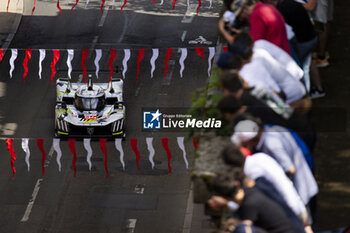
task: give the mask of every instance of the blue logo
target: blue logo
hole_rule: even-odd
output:
[[[147,111],[143,112],[143,129],[160,129],[161,127],[161,116],[163,114],[159,112],[159,108],[157,111]]]

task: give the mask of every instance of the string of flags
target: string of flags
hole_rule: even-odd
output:
[[[7,151],[10,153],[10,162],[13,178],[14,179],[16,173],[15,162],[17,158],[14,148],[14,138],[5,139]],[[72,138],[68,138],[68,147],[72,154],[72,167],[74,171],[74,177],[76,177],[77,171],[76,163],[77,159],[76,144],[76,139]],[[58,171],[61,172],[62,164],[61,165],[62,152],[59,138],[53,138],[52,145],[53,149],[56,153],[56,162],[58,166]],[[22,138],[21,143],[22,148],[25,153],[25,164],[26,162],[28,173],[30,170],[30,158],[31,154],[29,146],[29,138]],[[155,166],[154,158],[155,156],[155,150],[153,146],[153,137],[147,137],[146,141],[148,153],[148,159],[151,164],[153,170]],[[44,139],[40,138],[36,139],[37,145],[42,157],[41,165],[43,177],[45,174],[45,163],[47,158],[45,149],[44,148]],[[91,139],[86,137],[83,141],[84,148],[87,152],[86,159],[90,172],[92,168],[92,164],[91,160],[93,153],[91,146]],[[172,169],[171,164],[172,154],[169,145],[169,138],[161,138],[161,143],[167,155],[169,175],[171,175]],[[99,141],[101,150],[104,156],[104,165],[106,176],[107,180],[109,175],[108,168],[108,160],[106,144],[107,139],[100,138]],[[137,168],[140,172],[139,162],[141,158],[141,154],[138,148],[138,138],[130,138],[130,145],[136,157],[135,161],[136,161]],[[124,152],[121,138],[117,138],[115,141],[115,147],[120,155],[120,162],[125,172]],[[183,159],[187,170],[189,166],[187,155],[184,143],[184,137],[177,137],[177,144],[183,154]],[[198,147],[198,138],[193,138],[192,143],[196,151]]]
[[[201,0],[197,0],[197,4],[198,4],[196,11],[198,15],[200,9],[202,5],[202,1]],[[57,0],[56,6],[62,16],[62,10],[60,6],[60,2],[61,1]],[[106,0],[101,0],[101,3],[100,8],[102,14]],[[36,0],[33,0],[33,6],[31,14],[33,15],[35,11],[36,7]],[[120,9],[122,14],[123,10],[123,9],[127,3],[127,0],[121,0],[123,3]],[[72,12],[77,5],[78,5],[79,1],[80,0],[76,0],[76,1],[72,7],[71,10]],[[172,0],[172,9],[175,9],[176,1],[177,0]],[[8,0],[7,9],[7,13],[11,3],[11,2],[12,1]],[[212,0],[209,0],[209,8],[212,8]],[[164,0],[160,0],[160,5],[162,5],[164,4]],[[190,4],[190,1],[188,0],[187,1],[187,5],[189,8]],[[86,1],[86,7],[89,3],[89,0]],[[156,0],[153,0],[153,4],[155,5],[156,4]]]
[[[38,63],[39,67],[38,76],[40,80],[42,77],[42,65],[48,52],[52,52],[53,57],[50,65],[51,71],[51,82],[52,84],[56,73],[56,65],[65,51],[67,54],[66,64],[68,68],[67,76],[71,79],[72,69],[72,63],[77,51],[71,49],[63,50],[55,49],[51,50],[39,49],[39,59]],[[83,73],[83,79],[85,83],[86,81],[87,70],[85,65],[91,51],[95,55],[94,57],[95,73],[97,78],[99,77],[100,67],[100,63],[103,53],[102,49],[96,49],[92,51],[85,49],[81,50],[81,66]],[[128,69],[128,64],[132,52],[137,52],[137,70],[136,81],[139,82],[140,70],[140,65],[145,56],[146,52],[146,49],[136,49],[138,50],[123,49],[123,58],[122,62],[123,70],[122,75],[124,80],[126,77],[126,73]],[[216,47],[198,47],[194,49],[197,56],[201,57],[203,63],[205,59],[205,50],[207,50],[209,54],[207,59],[208,67],[207,73],[209,77],[211,71],[213,59],[216,52]],[[25,49],[25,56],[22,64],[24,69],[23,80],[25,82],[29,71],[28,64],[32,57],[33,49]],[[150,77],[153,78],[156,67],[156,62],[160,53],[160,48],[154,48],[150,50],[147,50],[152,52],[150,63],[151,68]],[[15,69],[15,63],[18,57],[19,49],[14,48],[10,49],[11,55],[9,61],[10,68],[9,75],[11,79],[13,76],[13,72]],[[185,61],[188,55],[188,48],[179,48],[179,52],[181,53],[179,60],[180,69],[179,74],[182,79],[185,66]],[[109,77],[110,81],[114,72],[113,63],[117,56],[117,49],[109,49],[109,55],[108,66],[110,71]],[[168,70],[168,62],[172,55],[174,50],[173,48],[166,48],[166,56],[164,62],[164,77],[166,77]],[[4,57],[4,49],[0,49],[0,63]],[[222,48],[224,52],[228,50],[227,46]]]

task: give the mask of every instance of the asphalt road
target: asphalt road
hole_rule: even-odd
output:
[[[61,1],[63,15],[58,15],[55,1],[38,1],[34,16],[30,16],[33,1],[25,1],[25,12],[17,33],[10,47],[19,49],[32,48],[33,52],[29,65],[29,71],[25,84],[22,80],[24,51],[20,49],[12,79],[8,78],[10,52],[5,55],[4,62],[0,63],[0,114],[1,136],[16,138],[14,143],[17,156],[16,167],[17,173],[13,181],[10,165],[10,158],[4,142],[0,142],[0,165],[1,169],[0,184],[0,232],[72,233],[121,232],[190,232],[192,207],[187,205],[190,192],[189,174],[182,157],[182,153],[176,142],[176,137],[187,135],[181,132],[159,133],[149,133],[141,131],[141,107],[188,107],[190,103],[190,94],[193,89],[205,85],[208,52],[205,48],[205,63],[197,56],[194,49],[189,49],[183,79],[179,74],[180,67],[178,61],[180,54],[176,48],[189,46],[187,42],[202,36],[217,45],[216,13],[221,8],[215,1],[212,8],[208,10],[209,1],[203,2],[199,16],[191,14],[196,9],[196,4],[187,12],[186,1],[178,1],[175,10],[171,10],[171,3],[167,2],[162,6],[152,4],[152,1],[129,1],[121,14],[120,9],[120,1],[106,3],[104,14],[99,11],[99,2],[91,1],[87,7],[82,1],[72,13],[69,10],[73,2]],[[61,141],[62,157],[62,169],[60,173],[55,161],[56,155],[52,148],[54,120],[55,86],[50,83],[52,52],[53,48],[62,50],[55,77],[66,77],[67,69],[65,62],[67,55],[64,49],[75,49],[76,56],[73,61],[73,80],[80,80],[79,76],[83,72],[80,66],[81,56],[80,49],[89,49],[89,57],[86,63],[88,71],[96,82],[93,49],[98,48],[103,49],[99,81],[108,81],[108,52],[110,48],[117,49],[117,57],[113,65],[121,66],[124,48],[132,49],[124,86],[124,98],[127,108],[127,140],[123,142],[126,165],[124,172],[113,142],[107,142],[109,180],[105,179],[102,153],[97,142],[92,142],[93,152],[93,168],[91,173],[85,160],[86,152],[81,141],[76,143],[78,173],[76,178],[73,177],[72,156],[66,141]],[[35,138],[44,138],[47,155],[45,177],[41,176],[41,154],[36,145]],[[29,173],[24,160],[24,154],[19,141],[24,138],[30,138],[31,158],[31,168]],[[134,154],[129,143],[129,138],[139,138],[138,146],[141,153],[140,172],[137,171]],[[155,170],[151,169],[145,137],[154,137],[155,159]],[[170,149],[172,153],[172,175],[169,175],[166,153],[161,144],[161,137],[168,137]],[[160,55],[156,63],[154,78],[150,78],[150,66],[151,48],[160,48]],[[43,80],[38,79],[38,53],[37,49],[47,49],[47,57],[43,63]],[[137,48],[146,48],[146,54],[140,65],[140,81],[136,83],[136,72]],[[174,48],[174,52],[170,58],[168,75],[164,78],[164,61],[166,48]],[[190,164],[193,158],[193,147],[191,141],[186,141],[186,148]],[[25,214],[32,200],[33,206],[29,213]],[[24,216],[29,218],[22,222]]]

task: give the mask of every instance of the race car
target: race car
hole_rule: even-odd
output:
[[[92,83],[91,78],[87,84],[83,83],[71,83],[70,79],[59,78],[56,83],[56,92],[57,92],[55,112],[55,137],[76,137],[107,138],[111,137],[114,138],[119,137],[125,139],[126,135],[124,127],[125,113],[125,107],[123,101],[123,80],[119,79],[113,79],[108,83]]]

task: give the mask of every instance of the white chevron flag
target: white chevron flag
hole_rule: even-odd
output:
[[[30,154],[29,143],[29,139],[27,138],[23,138],[22,141],[22,148],[25,153],[26,153],[25,159],[26,165],[27,163],[28,173],[30,170],[30,160],[29,162]]]
[[[188,168],[188,164],[187,155],[184,144],[184,137],[177,137],[177,141],[178,145],[182,151],[183,153],[183,158],[186,165],[187,170]]]
[[[154,160],[153,160],[155,152],[152,142],[153,142],[153,138],[151,137],[147,137],[146,140],[147,146],[149,153],[149,160],[152,166],[152,169],[154,169],[155,163],[154,165]]]
[[[209,47],[209,51],[208,64],[208,76],[210,76],[210,74],[212,66],[212,60],[215,55],[215,47]]]
[[[179,60],[180,65],[181,67],[180,72],[180,76],[182,79],[183,75],[183,72],[185,67],[184,62],[187,57],[187,48],[181,48],[181,56]]]
[[[67,51],[68,54],[67,59],[67,63],[66,61],[68,68],[68,76],[71,80],[72,65],[71,63],[74,57],[74,50],[70,49],[68,50]]]
[[[123,79],[125,79],[125,75],[127,71],[128,67],[127,64],[130,58],[131,54],[130,49],[124,49],[124,58],[122,64],[123,62]]]
[[[152,49],[153,53],[152,57],[150,61],[151,67],[151,78],[153,78],[153,76],[155,68],[155,62],[157,59],[159,55],[159,49]]]
[[[15,67],[14,63],[16,59],[18,54],[18,50],[16,49],[11,49],[11,57],[9,61],[11,68],[9,74],[10,74],[10,78],[12,78],[13,70],[14,72]]]
[[[58,169],[60,173],[61,171],[61,161],[62,153],[60,147],[60,139],[56,138],[54,138],[53,141],[53,147],[57,154],[56,161],[58,165]]]
[[[96,76],[98,79],[99,75],[98,77],[99,69],[99,62],[102,56],[102,50],[100,49],[96,49],[95,52],[96,52],[96,56],[94,62],[96,69]]]
[[[116,138],[115,141],[115,146],[118,151],[119,151],[120,155],[120,161],[122,165],[124,171],[125,169],[124,154],[124,152],[122,146],[122,139],[120,138]]]
[[[91,171],[92,165],[91,161],[92,153],[91,143],[91,139],[87,138],[84,138],[84,147],[87,151],[88,153],[86,159],[86,160],[89,166],[89,170]]]
[[[39,79],[43,78],[42,77],[42,63],[46,56],[46,50],[42,49],[39,49]]]

